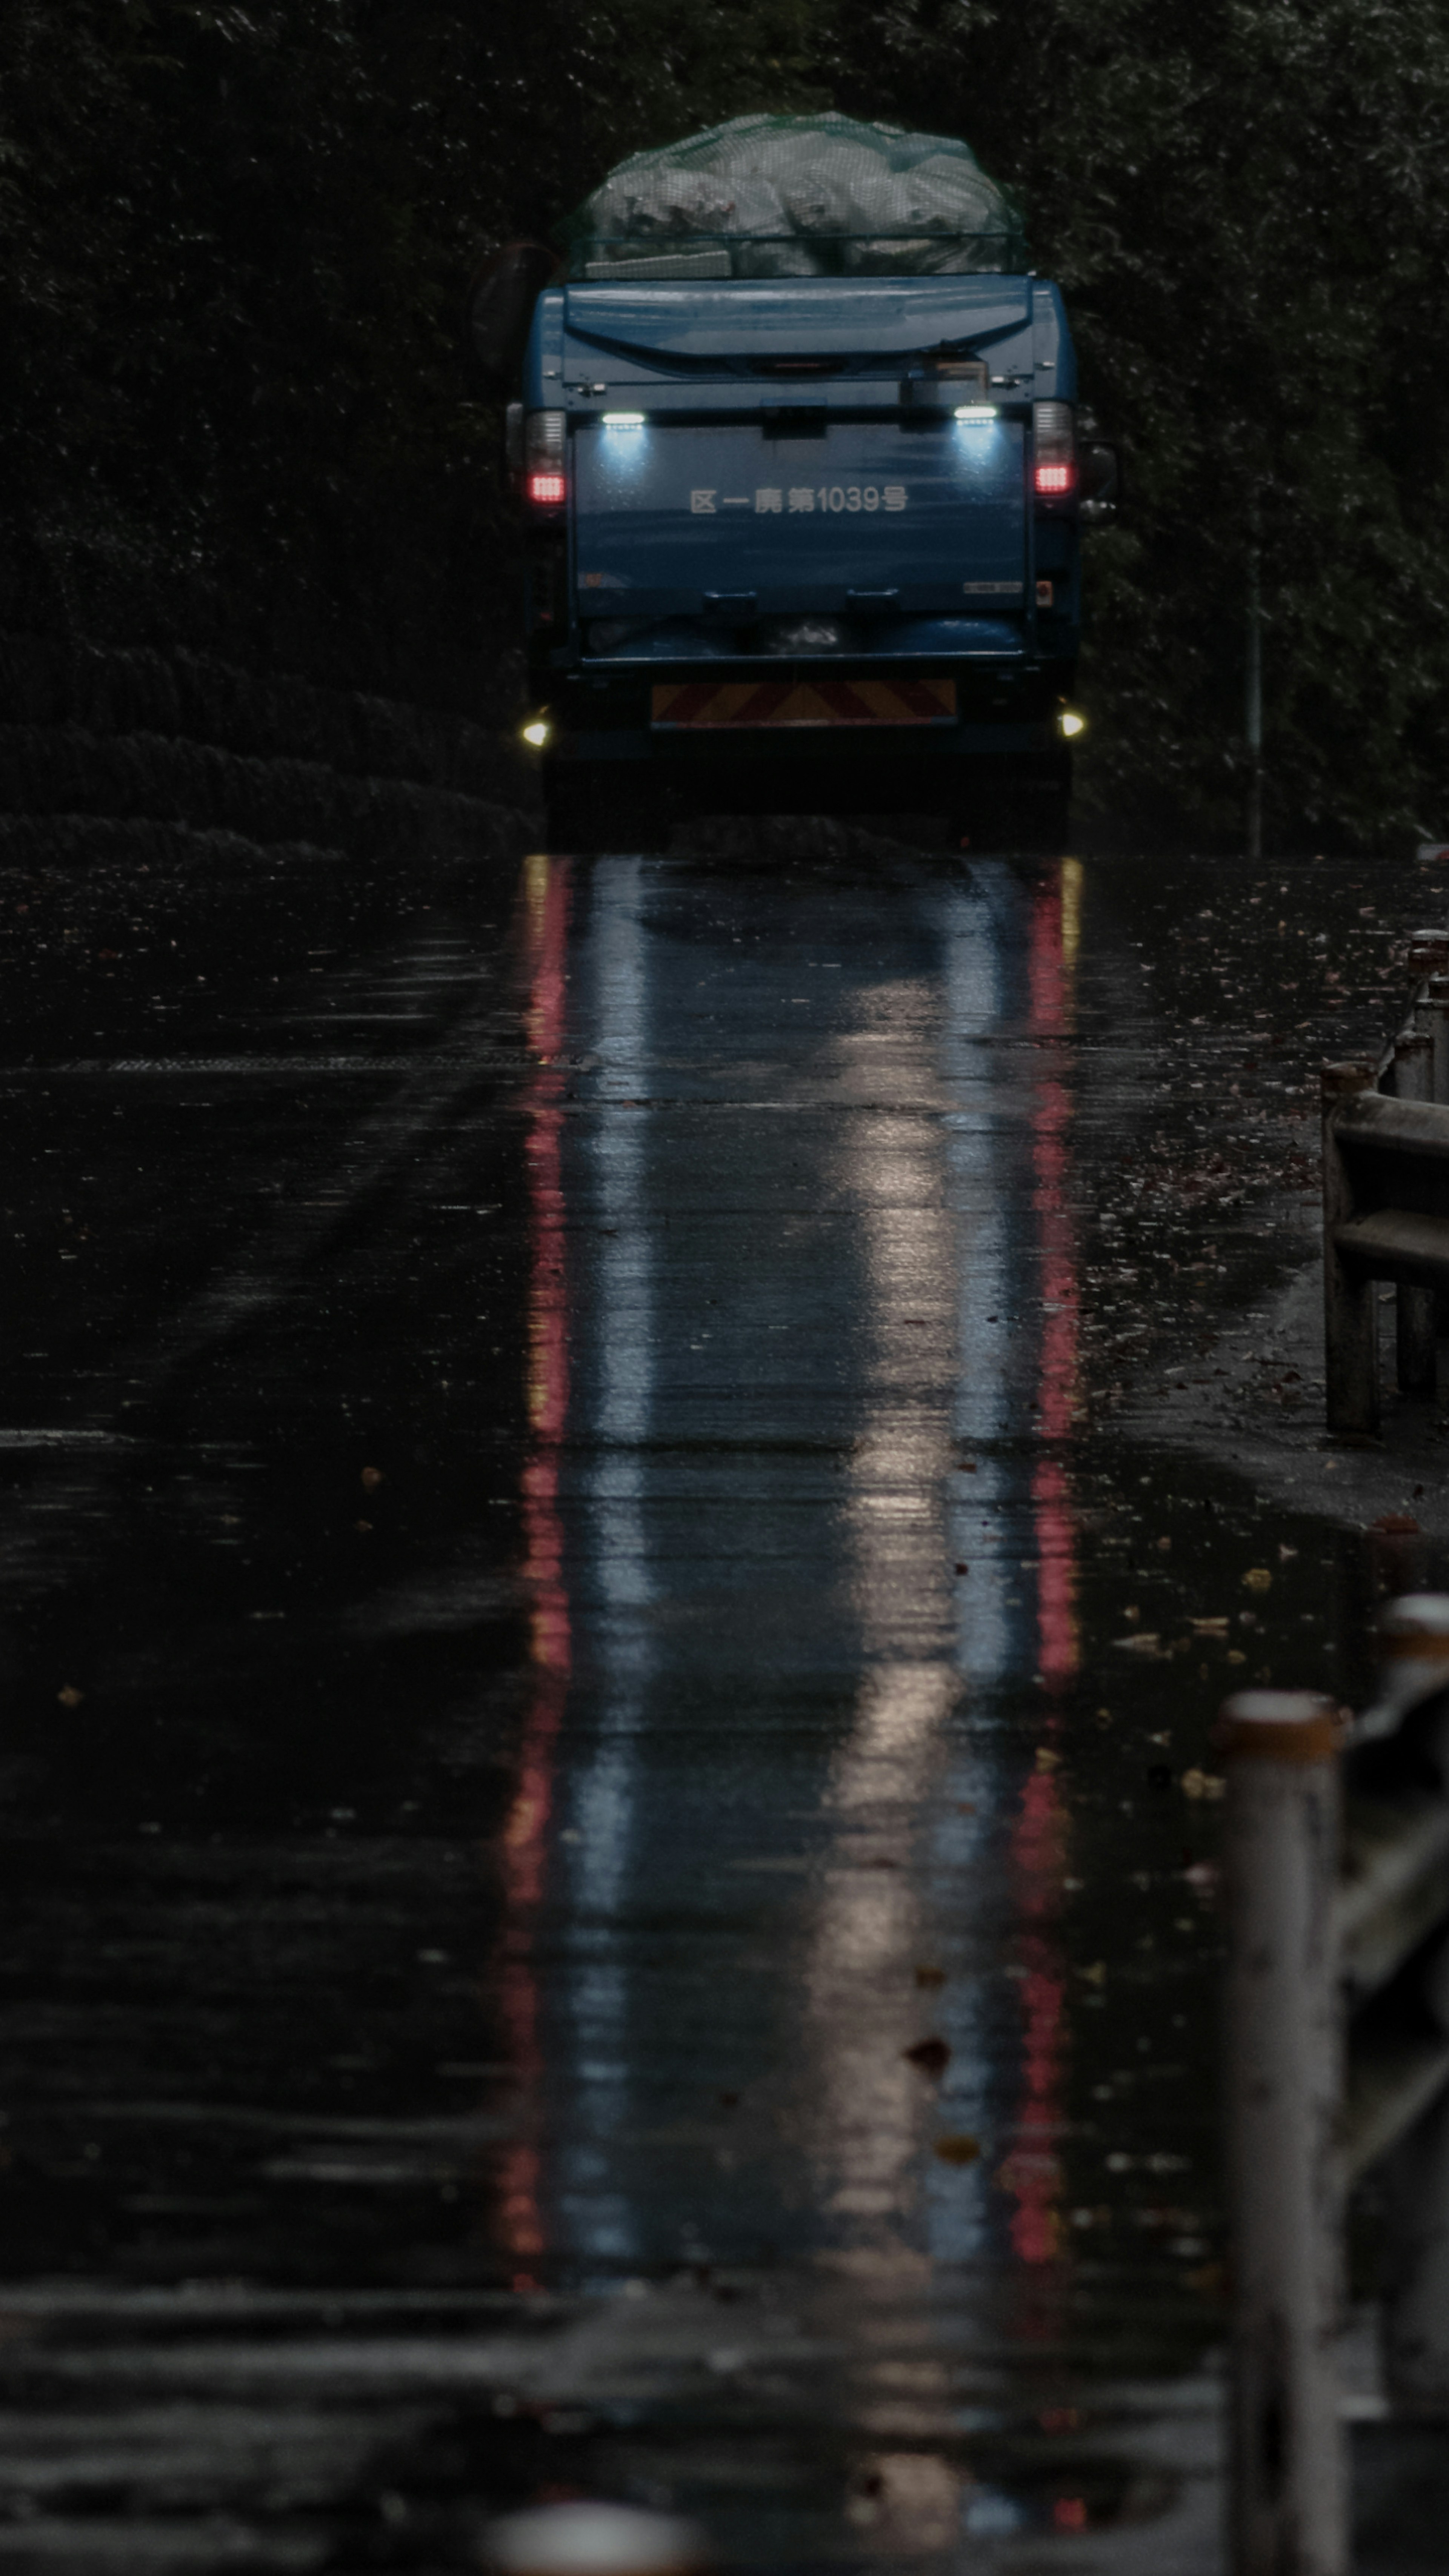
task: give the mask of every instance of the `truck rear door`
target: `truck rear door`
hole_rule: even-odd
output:
[[[1028,572],[1024,423],[978,403],[925,416],[862,417],[829,400],[759,405],[751,417],[688,419],[669,409],[652,415],[645,398],[636,411],[574,420],[573,461],[576,575],[581,613],[654,617],[711,613],[842,612],[869,606],[905,613],[1011,615],[1025,606]]]

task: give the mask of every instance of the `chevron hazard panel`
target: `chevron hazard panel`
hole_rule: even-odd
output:
[[[730,730],[753,728],[894,727],[953,724],[957,715],[955,679],[928,678],[729,682],[695,681],[655,685],[652,695],[652,722],[657,729]]]

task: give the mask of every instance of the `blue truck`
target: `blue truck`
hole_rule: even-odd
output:
[[[571,851],[657,847],[676,820],[704,812],[884,812],[940,814],[974,847],[1061,848],[1067,832],[1080,623],[1080,527],[1115,512],[1116,451],[1080,434],[1075,353],[1058,287],[1031,274],[684,276],[677,273],[583,276],[538,293],[509,425],[510,459],[526,519],[529,737],[541,750],[550,846]]]

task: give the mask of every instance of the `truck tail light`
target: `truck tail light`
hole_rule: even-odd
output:
[[[1033,404],[1034,466],[1033,477],[1035,493],[1044,497],[1067,497],[1075,490],[1077,476],[1073,411],[1071,405],[1060,401],[1040,401]]]
[[[547,410],[529,413],[525,422],[524,487],[528,501],[539,507],[556,507],[562,505],[568,496],[565,463],[566,416],[563,411]]]

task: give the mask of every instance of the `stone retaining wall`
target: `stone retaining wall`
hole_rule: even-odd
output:
[[[517,849],[529,826],[530,777],[505,739],[459,718],[396,702],[252,674],[204,657],[0,633],[0,857],[12,865],[80,865],[133,858],[148,865],[244,864],[248,851],[287,849],[377,863],[502,856]]]

